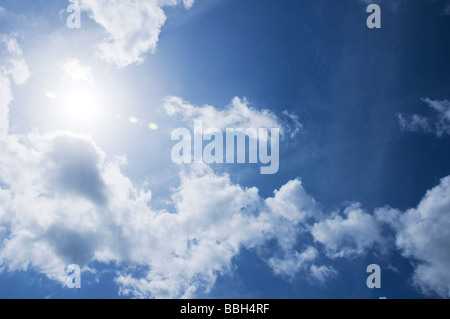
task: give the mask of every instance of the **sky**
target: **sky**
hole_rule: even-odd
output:
[[[116,0],[0,0],[0,298],[262,298],[309,299],[450,298],[450,58],[450,0],[285,0]],[[177,128],[198,136],[195,124],[201,121],[204,134],[209,128],[225,135],[226,129],[279,129],[279,139],[250,136],[247,144],[266,145],[279,166],[274,174],[261,174],[261,155],[256,163],[179,163],[173,159]],[[368,4],[378,4],[381,11],[381,28],[367,28]],[[67,287],[68,265],[80,265],[81,289]],[[369,288],[367,267],[374,264],[381,266],[381,288]],[[67,8],[80,8],[79,26],[70,27],[74,12]]]

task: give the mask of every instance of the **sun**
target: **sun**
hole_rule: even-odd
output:
[[[93,91],[85,88],[70,88],[62,98],[62,105],[65,115],[74,120],[88,120],[93,118],[97,112],[99,107],[98,102],[95,95]]]

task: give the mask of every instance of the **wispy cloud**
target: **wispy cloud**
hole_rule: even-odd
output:
[[[233,98],[230,104],[224,108],[220,109],[210,105],[196,106],[178,97],[170,96],[165,99],[164,108],[169,116],[181,115],[184,122],[192,124],[194,120],[201,120],[205,127],[223,130],[227,128],[279,128],[282,135],[288,133],[291,138],[295,137],[303,127],[297,115],[286,111],[282,112],[283,118],[281,118],[269,110],[265,109],[258,109],[252,106],[246,98],[242,99],[238,97]]]
[[[447,2],[444,10],[444,14],[449,15],[450,15],[450,2]]]
[[[450,134],[450,102],[446,100],[439,101],[437,100],[433,100],[426,98],[421,100],[428,105],[435,113],[428,117],[416,114],[412,115],[407,115],[399,114],[398,116],[399,120],[402,130],[413,132],[423,131],[424,132],[434,134],[439,137]]]

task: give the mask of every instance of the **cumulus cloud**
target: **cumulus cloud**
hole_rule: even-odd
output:
[[[227,128],[241,127],[244,128],[260,128],[264,127],[268,128],[277,127],[282,127],[278,119],[275,114],[268,110],[259,111],[251,107],[246,99],[241,99],[237,97],[233,98],[232,102],[223,110],[219,110],[212,106],[208,105],[197,107],[178,97],[171,96],[166,98],[164,107],[168,115],[173,116],[179,114],[183,116],[184,121],[191,122],[194,120],[202,120],[206,127],[214,127],[223,130]]]
[[[361,209],[360,204],[354,204],[344,210],[344,218],[337,214],[333,217],[314,224],[311,232],[315,240],[324,245],[327,255],[332,258],[343,257],[349,258],[363,254],[373,247],[373,245],[382,241],[381,234],[377,221],[373,216],[366,213]]]
[[[170,223],[164,229],[166,240],[166,246],[177,245],[176,256],[163,254],[163,250],[157,249],[159,258],[154,260],[152,268],[144,278],[133,278],[129,273],[116,279],[122,286],[121,293],[142,296],[155,294],[161,297],[174,296],[189,297],[202,285],[207,289],[211,287],[217,276],[230,271],[233,257],[237,255],[241,248],[251,249],[263,245],[272,239],[282,244],[280,255],[290,256],[298,254],[293,246],[283,243],[284,237],[283,229],[295,233],[296,224],[272,211],[259,196],[256,188],[245,189],[238,185],[232,184],[227,175],[217,175],[205,167],[199,167],[198,171],[183,172],[182,183],[174,196],[178,214],[161,216],[162,222]],[[301,270],[299,266],[281,258],[274,262],[268,261],[277,274],[281,266],[284,272],[294,273]],[[286,188],[279,192],[289,192]]]
[[[65,266],[75,263],[87,268],[93,261],[117,264],[117,281],[121,294],[139,297],[189,297],[201,290],[211,289],[218,275],[233,271],[232,259],[243,249],[267,250],[257,249],[274,242],[277,248],[262,256],[275,273],[294,275],[299,271],[311,272],[313,277],[322,278],[325,273],[313,267],[318,252],[310,248],[297,253],[297,238],[306,228],[302,225],[317,210],[315,201],[307,194],[299,180],[292,180],[275,192],[271,198],[261,198],[257,188],[248,188],[232,183],[229,176],[217,174],[206,165],[193,165],[180,172],[180,186],[172,193],[173,211],[152,209],[151,192],[145,185],[137,187],[122,172],[124,159],[109,159],[91,137],[63,131],[41,134],[36,132],[23,135],[7,134],[6,130],[0,138],[2,153],[0,161],[0,269],[8,271],[27,270],[32,269],[60,282],[65,283]],[[21,76],[14,77],[17,68],[3,67],[2,80],[6,81],[8,100],[2,100],[6,114],[12,97],[9,81],[24,82]],[[66,70],[76,70],[75,80],[87,80],[90,73],[75,60],[70,60]],[[10,39],[6,50],[12,54],[20,54],[20,47]],[[120,265],[130,265],[143,270],[138,274],[132,275],[127,268]]]
[[[302,224],[318,210],[314,199],[307,194],[299,180],[292,180],[276,191],[272,197],[262,199],[257,188],[246,188],[231,182],[230,176],[217,174],[205,165],[196,165],[185,168],[180,174],[180,185],[172,194],[173,207],[172,211],[152,209],[152,192],[144,185],[136,187],[123,173],[124,158],[109,159],[91,137],[63,131],[41,134],[36,132],[23,135],[8,134],[6,129],[0,139],[2,154],[0,161],[0,269],[10,271],[33,269],[61,283],[65,282],[65,266],[75,263],[87,268],[93,261],[117,264],[117,282],[123,295],[164,298],[193,296],[201,289],[208,291],[214,284],[218,275],[233,271],[233,258],[243,249],[255,249],[277,274],[293,276],[302,271],[319,280],[326,276],[325,266],[315,265],[318,252],[309,246],[302,252],[297,251],[297,238],[307,227]],[[249,123],[275,123],[276,117],[268,113],[254,111],[236,98],[234,107],[246,112],[242,118],[235,111],[215,113],[225,118],[214,118],[225,125],[245,120]],[[7,83],[3,110],[7,113],[12,97],[9,80],[22,83],[25,77],[14,75],[22,69],[13,67],[6,60],[1,79]],[[76,60],[69,60],[63,68],[70,80],[89,80],[91,72]],[[11,54],[22,54],[15,41],[5,38],[6,50]],[[141,269],[140,273],[132,275],[127,267],[120,265],[129,265]],[[277,246],[268,253],[263,247],[269,244]],[[9,123],[6,116],[3,123]]]
[[[99,44],[98,49],[99,56],[108,63],[114,64],[120,67],[124,67],[134,63],[141,64],[144,60],[144,55],[149,52],[153,52],[156,48],[160,32],[167,18],[163,9],[166,6],[175,6],[180,2],[176,0],[119,0],[115,1],[101,0],[69,0],[73,3],[80,5],[81,9],[88,12],[91,19],[101,26],[106,31],[107,36],[103,42]],[[193,4],[195,0],[183,0],[183,3],[186,8],[190,8]]]
[[[444,297],[448,297],[448,292],[450,288],[450,275],[448,271],[450,264],[450,252],[448,248],[450,245],[450,177],[443,178],[439,185],[428,191],[417,207],[409,210],[404,213],[391,210],[388,214],[384,209],[377,213],[382,216],[391,216],[389,220],[383,219],[391,225],[396,231],[396,245],[401,251],[404,256],[410,258],[415,264],[414,282],[426,293],[434,292]]]
[[[140,297],[191,297],[199,290],[211,288],[218,275],[232,271],[232,260],[242,248],[253,249],[274,240],[278,243],[278,256],[267,263],[278,273],[294,274],[313,262],[318,254],[310,248],[300,254],[295,249],[296,237],[301,229],[300,225],[306,216],[301,207],[313,204],[298,180],[292,181],[275,193],[274,197],[264,199],[260,197],[256,188],[244,188],[231,182],[229,176],[216,174],[206,166],[201,165],[192,170],[182,171],[180,187],[173,193],[174,211],[159,211],[151,208],[151,192],[144,187],[136,188],[128,178],[122,174],[120,161],[107,162],[103,153],[89,137],[65,132],[44,135],[10,136],[1,140],[4,153],[0,161],[0,183],[7,186],[1,192],[2,211],[8,212],[1,216],[0,224],[9,230],[9,235],[1,241],[0,264],[8,270],[36,269],[54,280],[64,281],[64,267],[72,262],[86,266],[92,261],[135,264],[146,269],[140,277],[133,276],[125,270],[120,272],[115,281],[121,286],[120,293]]]
[[[448,270],[450,266],[450,253],[448,248],[450,244],[450,177],[444,177],[439,185],[428,191],[417,207],[404,212],[388,207],[378,208],[372,216],[361,209],[360,204],[351,205],[344,212],[343,217],[336,212],[333,216],[324,218],[312,226],[311,231],[315,241],[322,244],[328,257],[333,258],[352,258],[362,255],[374,249],[384,252],[390,250],[397,249],[404,257],[409,259],[414,267],[413,283],[426,294],[435,293],[447,299],[450,286],[450,276]],[[386,225],[390,226],[392,232],[385,234],[382,230]],[[393,244],[384,236],[394,237]]]
[[[0,115],[0,146],[2,153],[0,160],[0,271],[34,270],[62,283],[66,280],[65,267],[73,262],[87,268],[94,262],[114,264],[120,294],[144,298],[194,297],[199,291],[210,291],[219,276],[234,271],[233,259],[244,249],[256,251],[276,275],[289,280],[300,274],[323,283],[338,274],[333,267],[319,264],[321,251],[329,258],[353,258],[385,244],[381,228],[389,224],[395,238],[395,247],[415,264],[414,282],[425,292],[435,292],[445,297],[450,287],[448,248],[450,244],[450,177],[444,178],[438,186],[429,191],[417,207],[404,212],[389,208],[377,209],[373,215],[364,211],[359,204],[350,205],[341,213],[325,214],[313,198],[307,193],[299,179],[290,180],[267,198],[262,197],[256,187],[247,188],[232,182],[230,176],[217,173],[204,164],[182,167],[179,186],[172,193],[172,208],[155,209],[152,204],[152,193],[145,184],[137,187],[123,172],[125,159],[108,157],[91,137],[62,131],[44,134],[32,133],[24,135],[8,134],[8,109],[12,100],[11,85],[25,83],[29,75],[20,47],[14,37],[3,36],[1,42],[7,55],[0,68]],[[179,114],[186,120],[200,119],[212,127],[286,127],[282,121],[269,111],[253,109],[246,100],[235,98],[227,108],[219,110],[211,106],[196,107],[179,98],[168,97],[164,108],[169,115]],[[441,117],[447,114],[448,102],[425,100]],[[76,79],[87,80],[91,72],[73,59],[70,64],[80,71]],[[288,113],[294,123],[299,120]],[[129,267],[140,270],[131,272]]]
[[[229,128],[241,128],[245,129],[252,128],[279,128],[282,135],[289,133],[291,138],[295,137],[298,133],[302,126],[297,115],[284,111],[283,115],[287,120],[282,120],[269,110],[265,109],[260,110],[253,107],[246,98],[242,99],[238,97],[233,98],[231,103],[222,110],[210,105],[196,106],[178,97],[170,96],[165,99],[164,108],[166,112],[169,116],[181,115],[184,121],[192,124],[194,120],[201,120],[205,128],[216,128],[222,130]]]
[[[315,263],[319,255],[319,253],[317,249],[309,245],[304,251],[300,253],[296,251],[283,258],[275,257],[270,258],[268,261],[269,266],[273,269],[274,273],[290,281],[294,279],[299,272],[303,273],[305,278],[324,284],[331,278],[337,275],[336,271],[333,267],[322,265],[316,265]]]
[[[433,100],[426,98],[421,100],[429,106],[433,111],[432,115],[428,117],[416,114],[412,115],[407,115],[399,114],[398,116],[399,120],[402,130],[413,132],[423,131],[424,132],[434,134],[439,137],[445,136],[450,134],[450,102],[446,100],[439,101],[437,100]]]
[[[180,185],[172,194],[173,210],[152,209],[152,192],[144,185],[136,187],[123,173],[124,159],[109,159],[90,137],[66,132],[56,132],[47,134],[7,135],[0,139],[2,154],[0,161],[0,269],[11,271],[33,269],[63,283],[65,279],[64,267],[75,262],[87,268],[93,261],[115,264],[120,294],[143,298],[193,297],[200,291],[209,291],[219,276],[234,271],[233,260],[243,248],[256,251],[279,276],[291,280],[299,273],[309,279],[324,283],[338,274],[333,267],[317,264],[322,249],[329,258],[351,258],[364,254],[383,241],[380,224],[388,224],[394,230],[396,247],[416,264],[414,282],[425,291],[439,292],[442,296],[450,283],[447,270],[450,262],[447,248],[449,244],[450,177],[443,180],[439,186],[429,191],[417,208],[402,212],[387,208],[377,209],[374,215],[367,214],[358,204],[351,205],[341,214],[336,213],[326,216],[298,179],[289,181],[270,197],[262,199],[257,188],[246,188],[232,182],[229,175],[216,173],[206,165],[195,165],[184,168],[180,174]],[[310,234],[319,246],[299,240]],[[131,272],[126,265],[130,265],[140,272]]]
[[[314,223],[310,230],[315,241],[323,245],[326,255],[331,258],[352,258],[363,255],[370,251],[377,250],[383,252],[398,250],[404,257],[409,259],[414,267],[413,282],[425,294],[437,294],[444,298],[448,298],[448,292],[450,288],[450,276],[448,270],[450,266],[450,254],[448,248],[450,244],[450,176],[442,179],[439,185],[429,190],[417,206],[404,212],[389,207],[377,208],[372,216],[363,211],[360,204],[353,204],[344,211],[343,216],[337,213]],[[334,274],[333,270],[327,271],[323,268],[324,273]],[[320,279],[319,267],[314,270]],[[389,226],[390,230],[386,233],[385,226]],[[388,240],[392,236],[394,241]]]

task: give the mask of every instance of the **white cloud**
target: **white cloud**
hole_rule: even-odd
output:
[[[169,116],[181,115],[184,122],[193,125],[194,120],[202,120],[204,128],[216,128],[222,130],[229,128],[241,128],[245,129],[252,128],[279,128],[282,135],[288,133],[291,138],[295,137],[302,127],[297,115],[285,111],[281,114],[286,118],[285,122],[269,110],[265,109],[259,110],[251,106],[249,102],[246,98],[241,99],[237,97],[233,98],[231,103],[222,110],[210,105],[196,106],[178,97],[170,96],[165,99],[164,108],[166,112]]]
[[[61,76],[63,80],[69,80],[74,83],[81,82],[86,82],[90,84],[94,83],[92,72],[92,68],[89,66],[83,66],[78,59],[72,58],[67,60],[61,64],[61,71],[62,75]]]
[[[377,209],[373,215],[364,212],[358,204],[349,207],[342,213],[326,217],[298,179],[289,181],[268,198],[260,197],[257,188],[246,188],[232,182],[228,175],[221,175],[204,165],[190,166],[180,173],[180,186],[173,191],[173,210],[159,210],[152,207],[152,194],[146,185],[135,186],[123,172],[124,159],[109,159],[90,137],[64,132],[42,134],[8,135],[8,109],[12,100],[11,83],[24,84],[30,75],[16,39],[4,36],[2,40],[7,56],[0,68],[0,190],[0,271],[33,269],[61,283],[65,280],[65,267],[73,262],[86,267],[94,261],[117,264],[117,281],[121,294],[139,297],[191,297],[200,291],[211,289],[219,275],[233,272],[233,260],[243,248],[257,251],[277,275],[290,279],[301,273],[322,283],[337,274],[335,268],[317,264],[321,246],[329,258],[350,258],[364,254],[383,242],[380,224],[389,224],[395,231],[395,246],[415,263],[414,282],[425,291],[434,291],[445,297],[450,287],[448,271],[450,264],[450,177],[443,179],[440,185],[429,191],[417,207],[404,213],[390,208]],[[233,127],[270,127],[285,126],[272,112],[253,109],[247,102],[236,97],[226,109],[219,110],[211,106],[196,107],[179,98],[169,97],[164,106],[169,115],[181,114],[184,120],[202,119],[206,125],[220,128]],[[75,69],[75,80],[89,81],[92,76],[90,69],[81,65],[78,60],[70,60],[68,71]],[[444,120],[448,120],[449,102],[424,99]],[[316,247],[298,239],[309,232],[320,245]],[[142,269],[140,274],[132,275],[122,264]]]
[[[178,4],[178,0],[119,0],[115,1],[103,0],[69,0],[74,3],[80,3],[83,10],[87,11],[92,19],[98,24],[104,28],[107,34],[107,38],[98,46],[98,53],[102,59],[119,67],[124,67],[134,63],[141,64],[144,60],[144,55],[149,52],[153,52],[156,48],[161,29],[166,20],[166,16],[162,7],[169,6],[174,6]],[[195,0],[183,0],[185,8],[190,8],[193,4]]]
[[[188,9],[191,8],[194,3],[194,0],[183,0],[183,2],[184,6]]]
[[[4,44],[9,54],[16,56],[22,56],[23,53],[21,48],[17,41],[16,37],[13,35],[0,35],[0,43]]]
[[[174,212],[151,209],[151,192],[145,187],[135,187],[121,171],[121,161],[109,161],[91,138],[67,132],[58,132],[41,135],[34,133],[23,136],[10,135],[1,139],[0,183],[6,187],[0,194],[1,212],[0,227],[10,230],[8,236],[1,241],[0,263],[2,268],[13,271],[33,269],[63,283],[65,276],[64,267],[73,262],[87,267],[91,261],[125,263],[146,269],[141,276],[134,277],[126,270],[121,270],[116,280],[121,287],[120,293],[140,297],[193,297],[198,290],[211,288],[219,275],[232,271],[232,261],[242,248],[253,249],[275,240],[279,248],[269,263],[276,273],[288,273],[293,277],[297,271],[309,271],[306,263],[311,264],[316,255],[310,248],[299,254],[295,249],[301,224],[309,214],[306,210],[314,207],[314,201],[306,194],[299,180],[290,181],[270,198],[264,199],[260,197],[256,188],[244,188],[231,182],[229,176],[216,174],[206,166],[195,166],[181,173],[181,184],[173,193]],[[297,256],[293,261],[290,256]]]
[[[200,107],[195,106],[185,101],[178,97],[166,97],[164,107],[168,115],[173,116],[179,114],[183,116],[184,121],[189,122],[196,120],[202,120],[205,126],[217,128],[222,130],[229,128],[241,127],[245,129],[248,128],[281,128],[281,124],[275,114],[268,110],[259,111],[249,106],[249,102],[244,98],[243,100],[237,97],[233,98],[232,102],[223,110],[219,110],[212,106],[207,105]]]
[[[343,217],[337,214],[314,224],[311,229],[311,233],[316,241],[324,245],[327,256],[331,258],[352,258],[366,253],[372,249],[376,248],[382,252],[395,248],[411,261],[414,267],[413,282],[425,293],[436,293],[447,299],[450,286],[450,276],[448,270],[450,266],[450,215],[450,176],[441,180],[439,185],[428,191],[417,207],[404,212],[388,207],[375,209],[375,215],[369,215],[362,210],[359,204],[355,204],[346,209]],[[381,229],[386,225],[390,225],[394,233],[383,233]],[[394,238],[393,245],[391,245],[389,238],[392,234]],[[316,268],[316,273],[321,278]]]
[[[414,260],[415,267],[414,282],[425,292],[435,292],[439,294],[443,297],[448,297],[448,292],[450,288],[450,274],[448,270],[450,265],[450,177],[443,178],[440,184],[427,192],[425,196],[416,208],[409,210],[402,214],[394,211],[383,215],[392,215],[390,223],[396,231],[396,246],[401,250],[403,255]]]
[[[21,85],[25,84],[28,80],[30,76],[29,70],[27,65],[24,59],[11,59],[10,62],[10,69],[5,73],[10,75],[12,75],[11,76],[13,80],[16,85]]]
[[[317,258],[319,254],[317,250],[312,247],[308,247],[304,252],[300,253],[296,252],[288,258],[284,259],[273,258],[269,259],[269,264],[274,270],[275,274],[286,276],[290,278],[295,277],[295,273],[303,269],[305,269],[308,264],[313,262]]]
[[[8,106],[11,102],[13,100],[13,96],[11,90],[11,86],[10,81],[8,77],[0,73],[0,136],[5,136],[9,129],[9,110]]]
[[[380,230],[377,221],[373,216],[366,213],[361,209],[359,204],[354,204],[344,211],[345,219],[337,214],[333,217],[322,221],[314,225],[311,232],[315,240],[324,245],[327,255],[331,258],[344,257],[349,258],[357,256],[365,253],[377,243],[382,241]]]
[[[306,229],[302,224],[316,210],[314,201],[304,190],[300,180],[289,181],[269,198],[261,198],[256,188],[248,188],[232,183],[228,175],[218,175],[205,165],[191,166],[180,174],[180,185],[173,193],[173,211],[157,210],[151,207],[151,192],[146,186],[136,187],[122,172],[123,159],[109,159],[90,137],[63,131],[45,134],[7,135],[7,127],[0,139],[2,154],[0,158],[0,232],[0,269],[11,271],[33,269],[61,283],[65,281],[65,267],[73,262],[87,268],[91,262],[115,263],[119,267],[116,282],[121,286],[120,293],[140,297],[189,297],[201,290],[211,289],[218,275],[232,271],[232,259],[243,249],[257,249],[275,241],[277,246],[272,255],[262,256],[277,273],[281,270],[293,277],[298,270],[307,272],[315,255],[310,248],[301,254],[296,251],[297,236]],[[12,101],[9,77],[22,84],[26,77],[17,75],[22,68],[15,66],[2,69],[0,93],[3,97],[4,125],[8,125],[8,103]],[[91,72],[76,60],[70,60],[64,69],[73,80],[89,80]],[[275,120],[273,116],[251,110],[245,103],[235,100],[235,106],[246,112],[244,120],[261,122]],[[143,269],[142,273],[133,277],[122,263]],[[224,123],[232,123],[234,116],[230,113]],[[18,53],[20,48],[11,47],[8,51]],[[308,266],[300,267],[304,258]],[[298,256],[292,263],[291,256]]]
[[[3,157],[0,161],[0,176],[2,184],[8,185],[8,194],[2,193],[2,204],[10,208],[11,214],[2,217],[0,224],[9,228],[10,234],[1,244],[0,262],[8,270],[36,269],[53,279],[64,281],[64,266],[73,263],[86,265],[95,260],[102,262],[132,263],[148,269],[142,277],[136,278],[123,270],[117,278],[122,293],[140,297],[190,297],[199,289],[211,289],[218,275],[231,271],[232,260],[242,248],[252,249],[275,239],[279,243],[281,256],[297,256],[294,260],[281,258],[271,259],[269,263],[276,273],[294,273],[303,270],[302,263],[315,259],[316,253],[309,249],[300,255],[295,251],[296,235],[303,217],[295,206],[306,197],[299,181],[291,182],[277,192],[275,197],[264,200],[259,196],[256,188],[243,188],[232,183],[227,175],[217,175],[204,165],[182,173],[180,186],[173,195],[176,212],[157,211],[150,208],[151,192],[143,188],[135,188],[129,179],[122,174],[119,162],[106,162],[102,152],[90,138],[63,132],[44,135],[11,136],[2,140]],[[288,213],[276,206],[277,202],[283,207],[292,207]],[[286,240],[287,233],[294,238]]]
[[[0,137],[6,135],[9,129],[9,105],[13,99],[11,84],[11,80],[17,85],[22,85],[26,83],[30,75],[27,65],[22,57],[22,51],[14,36],[0,35],[0,52],[4,53],[4,60],[0,60],[3,63],[0,66]],[[2,47],[3,44],[4,50]]]
[[[435,134],[439,137],[446,135],[450,135],[450,102],[446,100],[440,101],[433,100],[426,98],[421,100],[426,103],[434,112],[431,116],[427,117],[415,114],[413,115],[408,115],[398,114],[399,122],[403,130],[412,132],[423,131],[427,133]]]
[[[142,296],[154,295],[161,297],[191,297],[199,287],[210,288],[218,275],[230,271],[233,257],[237,255],[241,248],[254,248],[262,245],[274,238],[281,246],[280,256],[288,256],[269,258],[269,264],[277,274],[294,276],[296,272],[304,270],[302,263],[315,259],[316,253],[309,249],[300,254],[295,251],[295,236],[298,223],[293,220],[277,213],[263,203],[256,188],[245,189],[231,183],[228,176],[215,174],[206,166],[199,166],[196,170],[183,173],[181,185],[174,195],[177,214],[160,215],[154,227],[160,231],[164,229],[161,240],[163,246],[149,254],[157,252],[158,258],[154,259],[150,270],[145,278],[134,278],[127,273],[117,279],[122,286],[121,293]],[[277,193],[286,198],[293,198],[298,192],[302,192],[301,183],[291,182],[296,186],[284,187]],[[288,245],[285,241],[286,232],[294,237]],[[297,256],[293,261],[290,256]]]
[[[312,276],[313,277],[317,280],[322,283],[326,283],[329,278],[337,275],[337,271],[332,267],[322,266],[311,265],[310,272]]]
[[[62,281],[64,277],[64,268],[69,260],[80,262],[86,261],[95,243],[89,236],[97,237],[91,228],[94,208],[89,201],[91,195],[88,191],[99,191],[100,185],[94,185],[96,168],[91,166],[90,158],[96,151],[90,148],[90,141],[61,133],[52,135],[40,136],[32,134],[26,137],[9,136],[1,140],[4,155],[0,161],[0,179],[2,184],[6,185],[11,199],[9,205],[11,213],[8,218],[1,219],[0,223],[8,226],[11,235],[1,243],[0,262],[9,270],[24,270],[31,266],[53,279]],[[82,186],[89,187],[82,192]]]
[[[365,253],[382,241],[380,223],[390,224],[396,230],[396,245],[408,259],[419,260],[413,280],[426,291],[446,292],[450,282],[447,270],[450,263],[448,251],[449,242],[450,177],[428,193],[417,208],[403,213],[390,209],[378,209],[373,216],[366,213],[356,204],[347,208],[342,216],[335,214],[326,219],[313,198],[307,194],[299,179],[290,181],[268,198],[262,198],[256,188],[248,188],[232,183],[229,176],[216,174],[206,165],[190,166],[180,173],[180,185],[173,193],[173,209],[169,211],[152,209],[152,193],[145,185],[137,187],[122,173],[123,159],[109,159],[90,137],[66,132],[57,132],[48,134],[8,135],[0,138],[2,153],[0,160],[0,247],[0,269],[11,271],[33,269],[63,283],[65,278],[64,268],[73,262],[87,267],[93,261],[116,264],[118,273],[116,279],[121,294],[139,297],[193,297],[200,291],[211,289],[219,275],[233,272],[233,259],[243,249],[255,249],[277,275],[291,280],[299,272],[312,279],[323,282],[338,274],[333,267],[317,264],[320,249],[307,244],[299,251],[299,237],[310,232],[315,241],[321,243],[330,258],[351,258]],[[133,275],[122,264],[142,269],[141,274]],[[263,249],[269,244],[276,243],[276,249]]]
[[[268,260],[269,266],[273,269],[274,273],[289,280],[293,280],[299,272],[306,274],[306,278],[310,280],[314,280],[320,283],[324,284],[331,278],[337,275],[337,271],[332,267],[321,265],[318,266],[314,263],[319,256],[319,253],[316,248],[309,246],[301,253],[295,251],[291,252],[283,258],[273,257]]]

